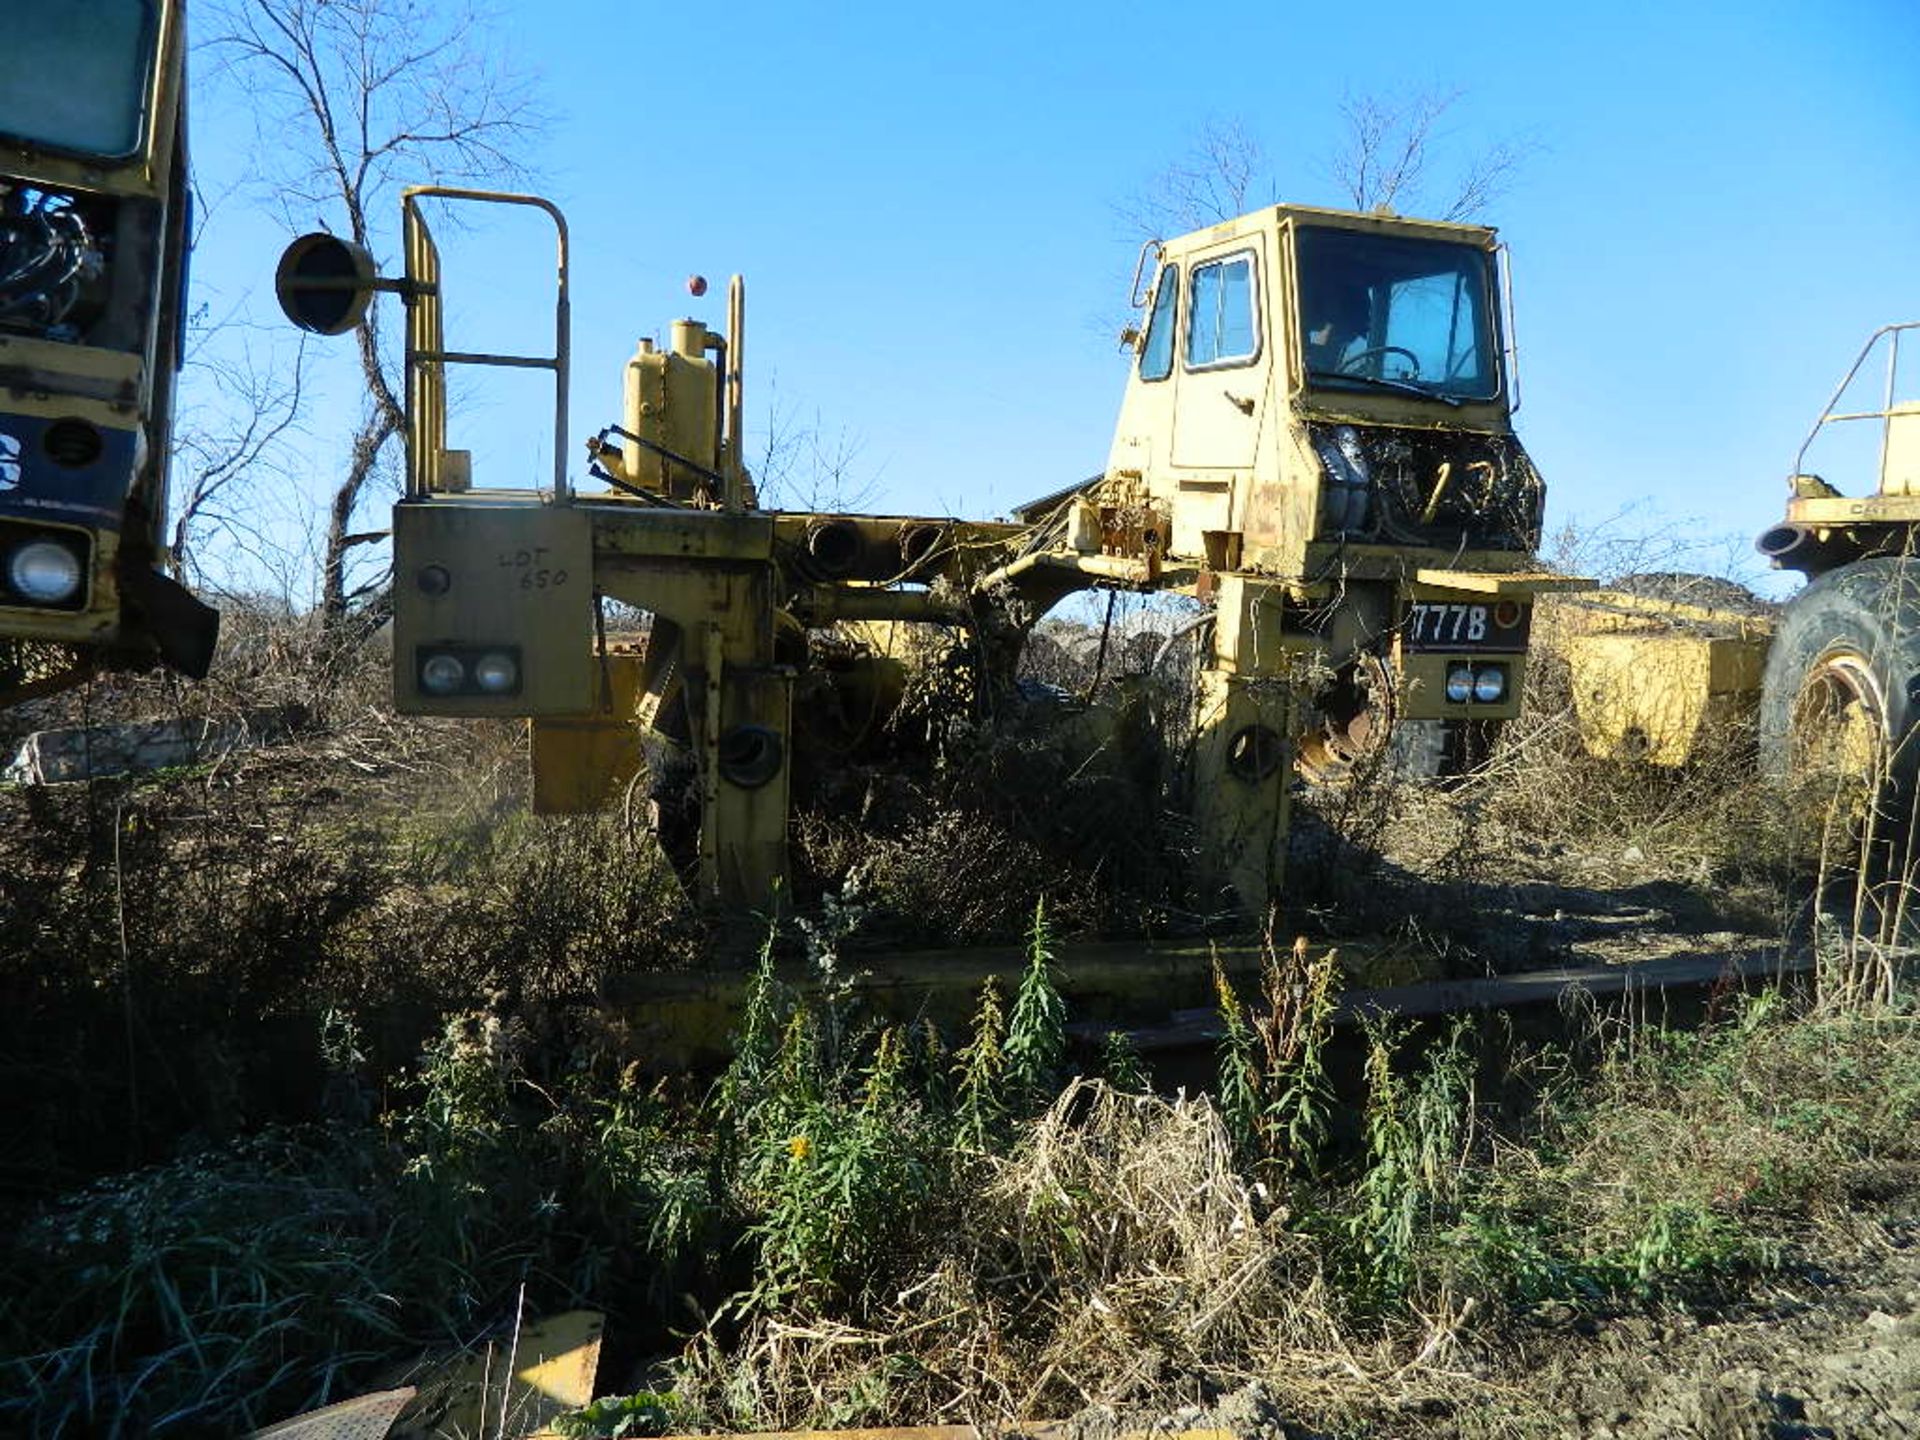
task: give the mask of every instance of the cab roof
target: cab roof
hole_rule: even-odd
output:
[[[1163,255],[1173,255],[1265,230],[1277,230],[1289,222],[1368,233],[1401,235],[1466,244],[1489,250],[1494,247],[1497,233],[1494,227],[1406,217],[1387,211],[1361,212],[1280,203],[1161,242]]]

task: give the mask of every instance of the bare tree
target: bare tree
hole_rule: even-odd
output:
[[[1331,153],[1329,169],[1351,207],[1358,210],[1421,208],[1447,221],[1475,219],[1512,187],[1517,170],[1536,146],[1525,140],[1501,140],[1471,156],[1454,172],[1450,184],[1451,198],[1436,211],[1426,205],[1429,173],[1443,137],[1439,122],[1464,96],[1461,90],[1426,89],[1396,102],[1373,95],[1347,96],[1340,105],[1346,133]]]
[[[1459,90],[1427,89],[1395,101],[1373,95],[1350,95],[1340,104],[1341,132],[1327,153],[1325,169],[1342,202],[1356,210],[1409,207],[1450,220],[1474,219],[1510,189],[1521,166],[1537,147],[1527,139],[1507,139],[1485,147],[1450,170],[1447,201],[1436,209],[1428,205],[1431,175],[1447,158],[1442,120],[1466,94]],[[1275,200],[1280,190],[1263,147],[1243,121],[1215,120],[1205,123],[1184,155],[1116,209],[1130,230],[1145,239],[1188,231],[1235,217],[1258,203]]]
[[[218,314],[204,297],[186,316],[182,382],[171,435],[171,524],[167,560],[173,576],[203,589],[210,581],[208,567],[201,562],[202,544],[218,539],[217,551],[256,562],[268,559],[260,519],[263,474],[286,475],[285,441],[297,431],[306,374],[306,336],[296,338],[291,366],[285,364],[284,326],[263,337],[237,304]],[[194,178],[189,252],[198,255],[203,238],[233,188],[211,195]]]
[[[1184,155],[1155,176],[1138,196],[1119,207],[1122,220],[1145,239],[1190,230],[1238,216],[1247,210],[1255,184],[1267,175],[1264,150],[1239,119],[1206,121]]]
[[[844,513],[860,510],[871,504],[878,489],[878,476],[867,472],[861,458],[866,444],[862,437],[844,427],[831,432],[817,408],[809,423],[795,404],[783,401],[775,385],[770,382],[763,440],[755,473],[757,492],[763,504],[823,513]]]
[[[183,412],[174,430],[173,466],[176,501],[169,549],[175,578],[202,580],[205,572],[198,559],[200,539],[211,531],[237,543],[243,528],[239,505],[253,487],[241,482],[282,468],[276,453],[299,420],[305,374],[304,337],[290,367],[258,360],[250,344],[213,348],[204,343],[221,327],[214,327],[190,342],[186,369],[197,376],[194,391],[215,397],[212,405]]]
[[[320,226],[374,251],[393,188],[404,181],[479,186],[511,183],[521,174],[520,152],[540,125],[523,82],[502,63],[500,46],[487,44],[490,16],[461,0],[230,0],[214,9],[210,47],[252,98],[289,228]],[[354,336],[367,405],[349,443],[330,500],[321,564],[321,606],[324,622],[334,627],[383,583],[378,578],[349,585],[350,559],[357,548],[385,539],[385,530],[358,528],[364,499],[405,419],[392,359],[382,343],[378,307],[370,307]]]

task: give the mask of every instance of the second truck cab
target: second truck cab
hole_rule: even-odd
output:
[[[1155,268],[1100,496],[1103,505],[1137,503],[1164,519],[1166,566],[1278,582],[1259,591],[1289,642],[1317,649],[1333,674],[1301,753],[1307,764],[1337,765],[1380,739],[1397,719],[1498,720],[1516,714],[1533,594],[1569,583],[1537,572],[1544,484],[1513,431],[1514,387],[1496,234],[1490,228],[1278,205],[1154,246]]]

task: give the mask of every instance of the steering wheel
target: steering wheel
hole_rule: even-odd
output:
[[[1406,362],[1408,367],[1405,375],[1397,378],[1411,379],[1419,377],[1419,357],[1406,348],[1392,345],[1383,345],[1364,349],[1344,358],[1339,365],[1340,374],[1364,374],[1359,367],[1368,360],[1393,355],[1401,356]]]

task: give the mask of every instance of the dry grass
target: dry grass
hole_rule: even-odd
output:
[[[1211,1395],[1232,1384],[1261,1377],[1291,1403],[1323,1410],[1431,1385],[1447,1335],[1420,1322],[1364,1336],[1347,1322],[1323,1244],[1299,1228],[1283,1197],[1244,1177],[1219,1114],[1205,1098],[1142,1096],[1082,1078],[1070,1084],[1008,1154],[982,1158],[950,1205],[945,1241],[877,1312],[858,1317],[783,1313],[759,1316],[728,1346],[703,1336],[679,1367],[676,1393],[686,1423],[770,1429],[908,1422],[1007,1425],[1018,1419],[1165,1405],[1169,1396]]]
[[[1369,1425],[1417,1398],[1487,1396],[1486,1358],[1534,1305],[1592,1309],[1716,1306],[1811,1256],[1844,1253],[1879,1233],[1860,1212],[1861,1196],[1912,1193],[1920,1178],[1920,1030],[1907,1012],[1797,1013],[1781,1001],[1756,1001],[1698,1036],[1605,1023],[1591,1066],[1531,1062],[1537,1108],[1517,1125],[1478,1094],[1458,1039],[1419,1056],[1377,1036],[1362,1153],[1338,1157],[1322,1180],[1251,1180],[1208,1099],[1148,1096],[1077,1079],[1004,1155],[982,1155],[956,1173],[953,1194],[928,1199],[940,1216],[888,1295],[866,1307],[779,1307],[706,1332],[677,1366],[672,1398],[677,1428],[786,1429],[838,1425],[969,1422],[993,1427],[1046,1415],[1160,1413],[1256,1381],[1287,1417]]]
[[[228,615],[218,681],[189,689],[157,675],[92,684],[29,717],[39,725],[183,713],[217,720],[268,704],[304,706],[310,719],[283,742],[152,776],[0,791],[0,1049],[19,1131],[0,1154],[0,1204],[110,1168],[166,1157],[186,1134],[226,1137],[275,1118],[305,1118],[320,1069],[314,1043],[322,1013],[345,1009],[370,1019],[383,1067],[404,1065],[443,1012],[502,996],[534,1006],[590,1002],[607,975],[684,964],[701,937],[658,850],[605,819],[539,819],[522,814],[524,754],[518,727],[399,719],[386,701],[386,657],[375,648],[333,652],[307,626],[242,610]]]
[[[1330,936],[1398,936],[1425,950],[1438,973],[1480,973],[1567,963],[1572,948],[1601,942],[1605,930],[1628,932],[1681,944],[1689,937],[1761,945],[1779,941],[1812,887],[1822,853],[1821,811],[1761,778],[1751,718],[1729,717],[1708,727],[1687,765],[1661,767],[1593,756],[1582,741],[1567,660],[1557,645],[1566,630],[1543,603],[1521,716],[1505,726],[1472,773],[1438,784],[1413,781],[1384,764],[1304,795],[1299,806],[1288,883],[1297,927]]]
[[[414,1197],[520,1195],[481,1226],[496,1254],[463,1237],[426,1257],[443,1281],[528,1264],[519,1239],[582,1197],[548,1201],[541,1167],[590,1156],[602,1207],[570,1238],[582,1275],[631,1244],[641,1195],[659,1234],[706,1237],[677,1257],[712,1321],[678,1368],[676,1423],[760,1428],[1021,1418],[1169,1405],[1259,1377],[1300,1413],[1373,1415],[1405,1396],[1474,1389],[1459,1368],[1514,1312],[1545,1298],[1600,1306],[1727,1285],[1845,1228],[1850,1198],[1889,1165],[1913,1165],[1920,1069],[1911,1018],[1882,1008],[1901,957],[1853,937],[1819,1015],[1750,1012],[1699,1044],[1634,1031],[1605,1038],[1603,1059],[1496,1138],[1458,1054],[1442,1063],[1381,1043],[1360,1141],[1326,1144],[1313,1166],[1248,1168],[1214,1104],[1076,1079],[1000,1148],[944,1142],[927,1121],[955,1082],[938,1041],[890,1039],[896,1072],[849,1045],[840,1065],[867,1078],[833,1106],[890,1176],[886,1225],[838,1250],[873,1251],[872,1283],[783,1292],[743,1272],[768,1230],[761,1197],[716,1180],[736,1158],[709,1111],[639,1096],[608,1047],[565,1021],[514,1033],[544,1036],[541,1085],[578,1086],[558,1110],[531,1102],[543,1089],[467,1087],[462,1111],[396,1107],[393,1131],[460,1180]],[[316,1089],[300,1061],[325,1007],[436,1014],[489,996],[533,1016],[592,999],[605,975],[684,962],[700,944],[656,848],[607,821],[549,822],[518,816],[518,741],[508,728],[398,721],[384,706],[383,656],[331,656],[267,624],[231,630],[233,689],[205,692],[208,707],[298,700],[320,718],[295,745],[137,784],[103,783],[61,796],[6,796],[1,841],[19,882],[0,896],[8,1080],[42,1151],[11,1156],[15,1185],[162,1154],[192,1125],[214,1144],[274,1113],[276,1083]],[[1440,789],[1363,776],[1325,806],[1348,923],[1416,926],[1469,968],[1522,912],[1625,886],[1669,886],[1703,896],[1697,924],[1776,924],[1805,861],[1791,813],[1754,781],[1748,744],[1736,731],[1692,769],[1649,777],[1584,755],[1548,658],[1526,714],[1480,776]],[[1114,799],[1130,773],[1015,735],[952,732],[885,827],[815,817],[802,841],[824,875],[862,874],[861,903],[983,935],[1019,929],[1042,893],[1075,892],[1055,913],[1081,929],[1168,912],[1180,880],[1177,854],[1146,864],[1129,847],[1180,841]],[[92,719],[178,697],[152,685],[74,700]],[[778,1162],[834,1153],[819,1133],[781,1129],[759,1137]],[[679,1296],[596,1295],[662,1321]],[[1298,1069],[1297,1057],[1275,1029],[1273,1066]],[[507,1292],[477,1280],[468,1314]],[[89,1132],[107,1143],[83,1155],[57,1147]],[[442,1085],[471,1080],[444,1052]]]

